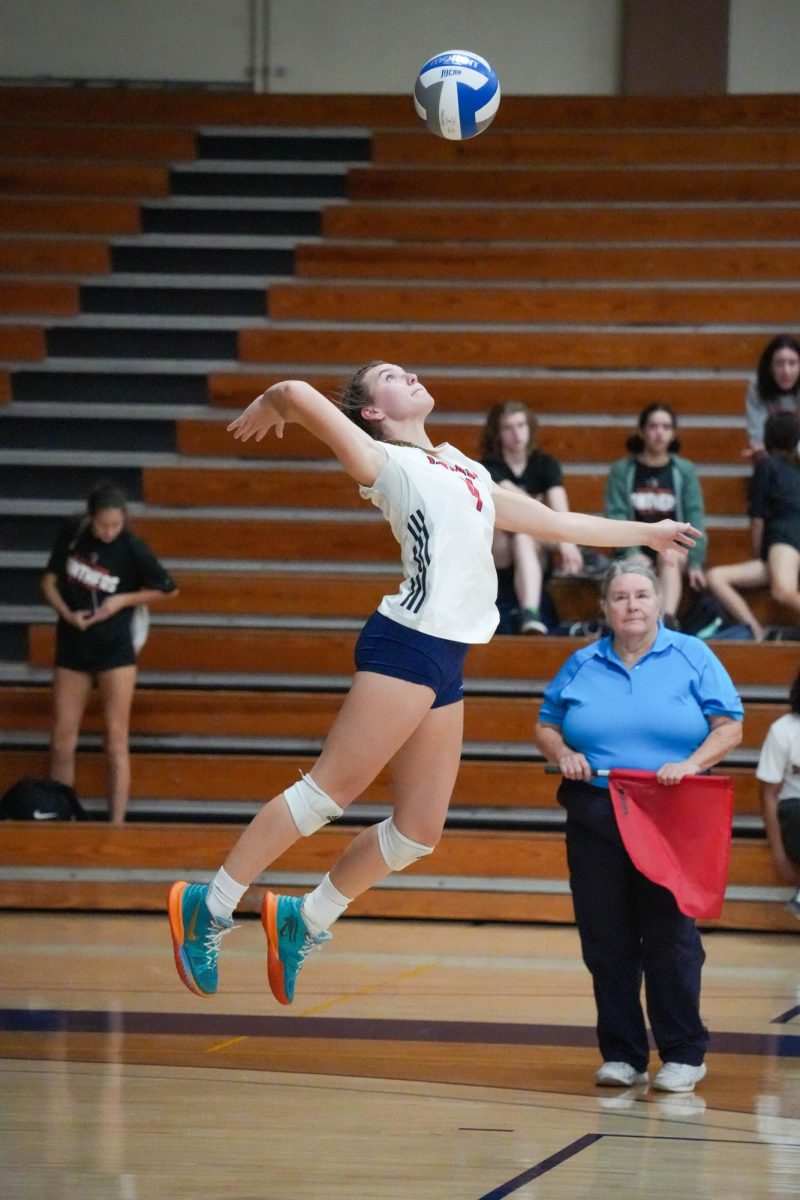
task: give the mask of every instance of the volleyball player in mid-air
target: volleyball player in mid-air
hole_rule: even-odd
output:
[[[189,989],[204,996],[215,993],[218,985],[217,960],[222,936],[232,928],[232,913],[251,883],[294,842],[336,819],[389,763],[394,802],[392,815],[355,836],[316,889],[302,898],[266,893],[261,910],[268,943],[268,979],[275,998],[287,1005],[293,999],[297,974],[309,952],[330,940],[330,928],[352,900],[390,874],[431,853],[441,835],[460,760],[463,731],[463,663],[470,644],[489,642],[497,624],[496,575],[491,552],[493,528],[530,534],[545,541],[600,546],[646,545],[659,552],[685,555],[700,532],[688,524],[669,520],[648,524],[554,511],[520,492],[494,486],[486,469],[448,444],[433,447],[424,426],[435,401],[413,373],[378,360],[358,370],[338,406],[303,381],[278,382],[255,399],[227,428],[240,440],[263,438],[271,429],[282,438],[285,424],[297,423],[326,443],[364,496],[380,509],[400,545],[404,577],[397,593],[384,598],[362,630],[355,649],[356,674],[312,771],[267,803],[247,827],[209,885],[174,883],[169,895],[169,915],[178,974]]]

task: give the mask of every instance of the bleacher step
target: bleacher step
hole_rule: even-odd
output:
[[[204,881],[225,857],[239,832],[235,825],[177,824],[167,839],[162,823],[133,823],[121,831],[93,822],[38,827],[34,854],[27,824],[7,823],[5,864],[0,869],[0,907],[60,907],[163,910],[167,886],[176,878]],[[563,863],[563,837],[559,832],[499,831],[447,829],[434,858],[390,878],[354,903],[352,915],[436,916],[442,919],[549,920],[572,921],[572,910]],[[794,929],[797,923],[778,903],[788,898],[790,890],[776,885],[765,845],[734,838],[725,907],[716,927]],[[241,911],[257,911],[262,885],[303,892],[318,881],[320,870],[341,853],[354,835],[354,830],[329,826],[284,854],[248,894]]]
[[[218,734],[142,734],[132,733],[129,744],[134,752],[161,753],[238,755],[247,754],[272,755],[319,755],[325,738],[281,737],[260,736],[256,737],[226,736]],[[461,760],[473,760],[482,762],[505,761],[542,764],[545,760],[534,742],[494,742],[464,741],[462,748]],[[49,745],[49,733],[35,730],[0,730],[0,746],[7,750],[46,749]],[[751,748],[737,748],[729,753],[725,760],[717,765],[720,771],[737,767],[755,768],[759,751]],[[81,736],[79,750],[98,752],[102,747],[102,735],[88,733]]]

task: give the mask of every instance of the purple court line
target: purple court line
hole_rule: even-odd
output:
[[[118,1033],[160,1035],[188,1035],[218,1037],[313,1038],[408,1042],[532,1046],[542,1045],[592,1048],[597,1045],[594,1028],[570,1025],[351,1018],[269,1016],[202,1013],[100,1011],[57,1009],[0,1009],[0,1031]],[[719,1032],[712,1034],[712,1052],[800,1059],[800,1033],[733,1033]]]
[[[795,1017],[800,1016],[800,1005],[797,1005],[774,1018],[771,1023],[776,1024],[786,1024],[792,1021]]]
[[[51,1009],[0,1009],[0,1032],[68,1032],[188,1035],[216,1037],[311,1038],[344,1039],[463,1044],[596,1047],[596,1035],[593,1028],[569,1025],[352,1018],[300,1017],[194,1013]],[[718,1032],[712,1035],[712,1052],[794,1058],[800,1058],[800,1034],[776,1033],[759,1034]]]
[[[627,1133],[596,1133],[583,1136],[554,1154],[488,1193],[481,1196],[478,1200],[501,1200],[528,1183],[553,1169],[603,1138],[614,1138],[649,1141],[684,1141],[723,1144],[731,1144],[728,1139],[717,1138],[659,1134],[655,1137],[651,1134]],[[753,1145],[761,1147],[772,1145],[782,1145],[786,1143],[772,1143],[749,1139],[736,1141],[736,1145]]]
[[[739,1138],[734,1142],[727,1138],[707,1136],[703,1137],[692,1135],[677,1135],[640,1133],[606,1132],[603,1136],[607,1138],[650,1141],[674,1141],[723,1145],[733,1145],[739,1147],[750,1145],[761,1148],[768,1147],[786,1147],[794,1149],[796,1142],[771,1142],[755,1138],[745,1139]]]
[[[596,1133],[584,1135],[547,1158],[498,1187],[480,1197],[479,1200],[501,1200],[528,1183],[538,1178],[568,1160],[606,1135]]]

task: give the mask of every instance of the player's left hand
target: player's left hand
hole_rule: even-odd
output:
[[[687,522],[677,522],[669,519],[665,519],[649,526],[647,543],[652,549],[662,554],[670,552],[680,557],[685,557],[690,549],[694,547],[698,538],[702,537],[702,531],[697,530]]]

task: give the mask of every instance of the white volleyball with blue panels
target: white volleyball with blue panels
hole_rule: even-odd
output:
[[[415,107],[418,115],[432,132],[449,140],[464,140],[475,136],[487,128],[497,114],[501,93],[497,76],[488,62],[477,54],[460,50],[452,50],[435,55],[421,69],[417,77],[414,95]]]

